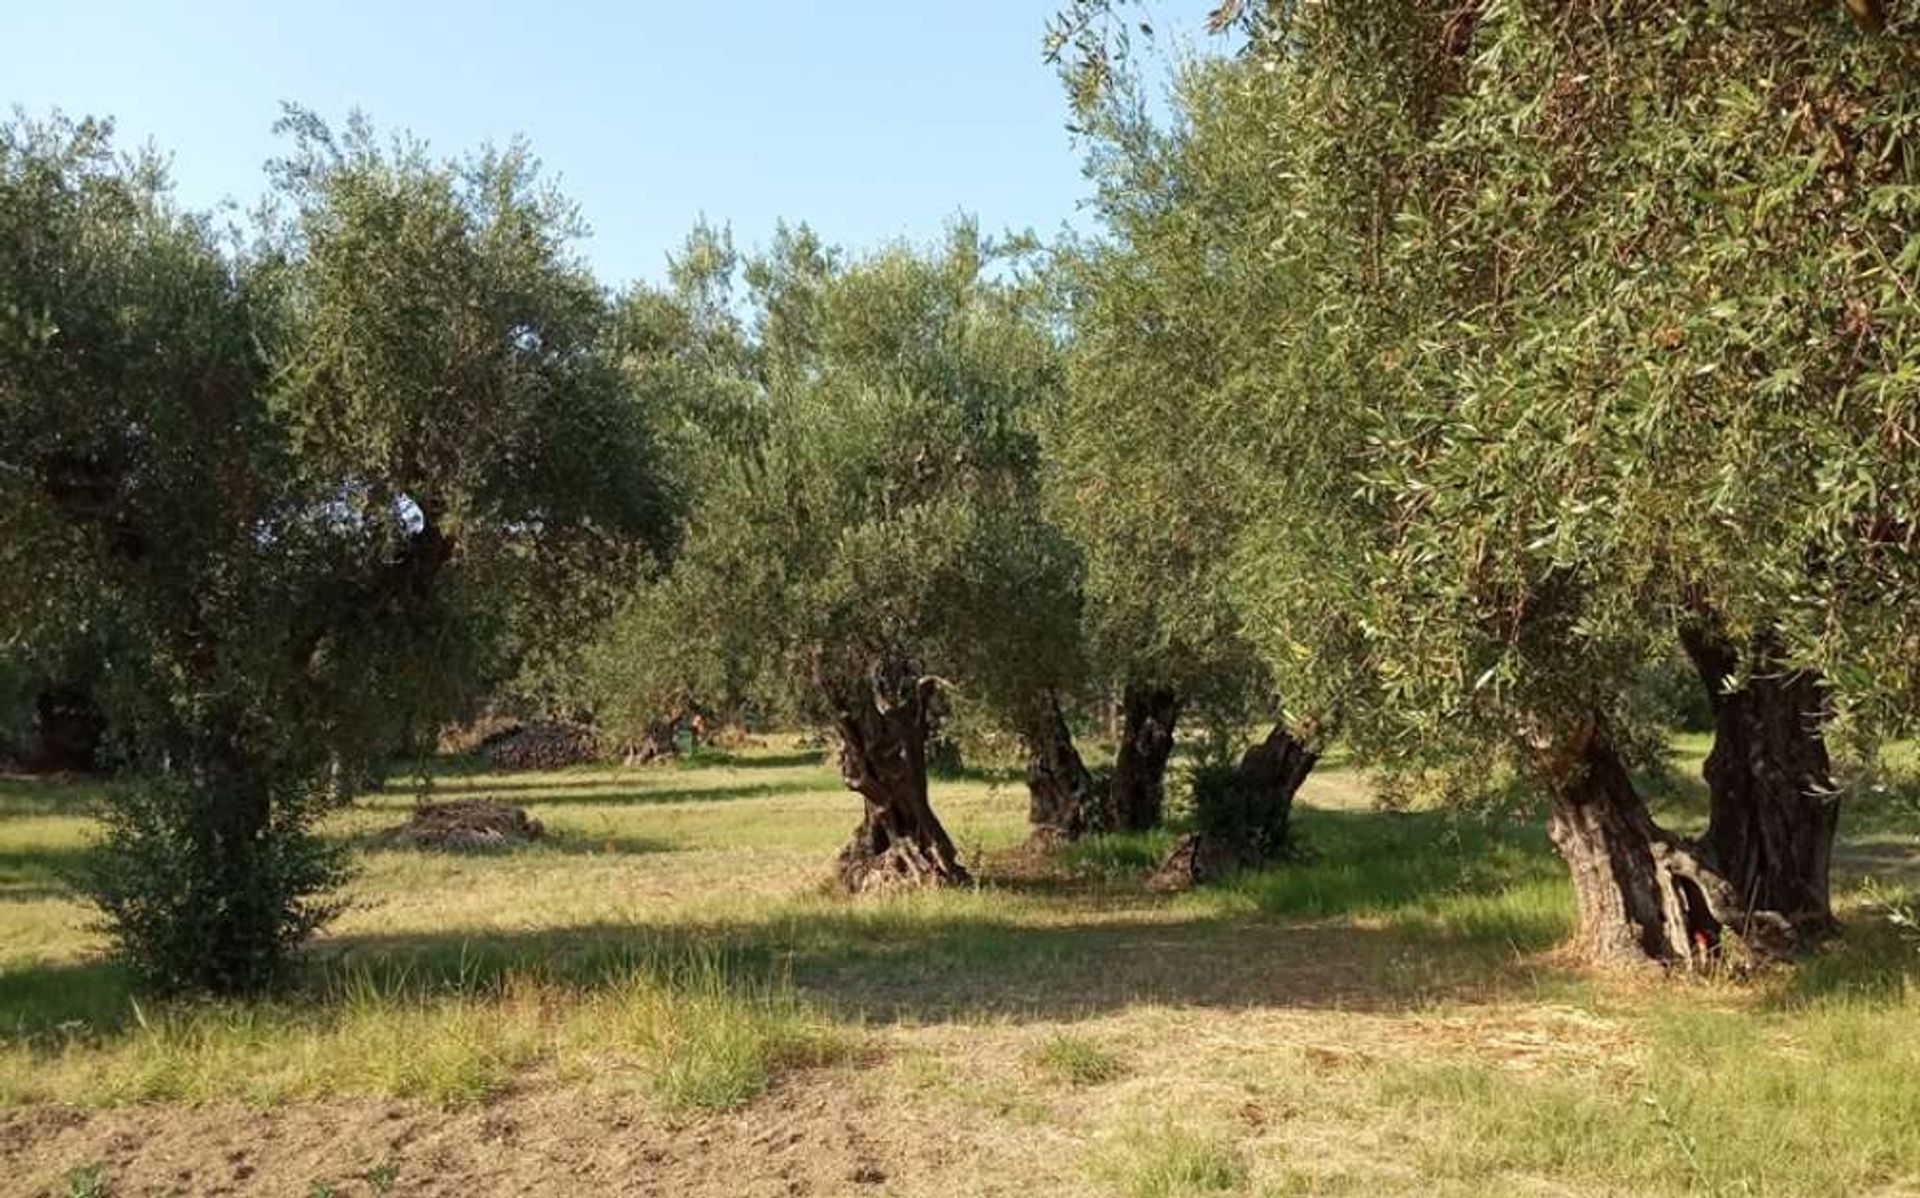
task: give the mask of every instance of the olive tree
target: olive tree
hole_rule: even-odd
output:
[[[115,790],[89,891],[141,979],[161,989],[253,990],[282,976],[291,949],[327,919],[344,863],[313,822],[398,747],[407,726],[432,726],[509,666],[507,650],[547,618],[515,611],[592,589],[565,586],[654,536],[665,512],[641,408],[604,351],[605,302],[589,276],[567,254],[570,220],[519,151],[442,164],[411,145],[385,146],[359,121],[340,140],[309,115],[292,113],[293,153],[277,167],[276,205],[257,245],[238,250],[172,204],[156,163],[115,157],[103,124],[15,121],[0,132],[0,467],[8,640],[42,651],[84,642],[106,660],[98,693],[128,786]]]
[[[1206,731],[1194,794],[1203,826],[1219,800],[1246,816],[1251,800],[1262,815],[1213,825],[1202,858],[1216,874],[1228,860],[1253,864],[1285,849],[1290,802],[1332,729],[1329,715],[1291,700],[1283,713],[1261,635],[1234,596],[1235,550],[1249,517],[1239,447],[1214,438],[1217,403],[1246,385],[1243,316],[1235,307],[1252,274],[1222,224],[1239,218],[1230,209],[1232,159],[1195,118],[1157,127],[1131,85],[1118,78],[1079,107],[1101,226],[1095,237],[1061,255],[1073,330],[1068,387],[1046,426],[1051,500],[1086,557],[1088,634],[1098,668],[1121,682],[1125,719],[1106,817],[1112,828],[1140,828],[1159,822],[1175,722],[1183,715]],[[1227,764],[1249,720],[1265,715],[1276,723],[1237,770]],[[1175,98],[1179,104],[1205,107],[1206,72],[1195,70]],[[1257,442],[1274,426],[1248,425],[1239,435]]]
[[[1202,259],[1218,264],[1211,315],[1196,318],[1219,350],[1199,437],[1219,449],[1246,507],[1232,568],[1238,606],[1287,696],[1340,704],[1342,732],[1377,760],[1475,762],[1483,778],[1514,766],[1551,796],[1551,831],[1575,879],[1583,949],[1603,961],[1687,961],[1720,951],[1728,931],[1766,952],[1824,924],[1833,809],[1823,730],[1834,716],[1871,728],[1902,719],[1909,676],[1897,647],[1910,643],[1912,382],[1911,91],[1898,42],[1865,36],[1837,10],[1812,22],[1798,6],[1639,5],[1598,20],[1581,7],[1329,5],[1245,12],[1250,38],[1238,60],[1190,72],[1181,111],[1192,148],[1165,203],[1205,224]],[[1719,705],[1712,829],[1693,842],[1656,826],[1627,769],[1638,734],[1625,698],[1640,663],[1666,649],[1684,635]]]
[[[958,882],[969,876],[928,798],[927,743],[937,693],[1037,722],[1051,711],[1049,693],[1072,681],[1074,560],[1038,510],[1037,438],[1030,417],[1058,381],[1057,352],[1016,262],[963,225],[937,254],[895,248],[850,262],[802,229],[787,231],[744,271],[752,310],[753,374],[763,408],[756,442],[707,470],[671,585],[709,602],[687,631],[754,647],[763,680],[786,681],[790,699],[833,725],[844,780],[863,799],[864,817],[836,870],[849,891],[903,883]]]

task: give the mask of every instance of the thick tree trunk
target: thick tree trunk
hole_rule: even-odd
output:
[[[105,721],[87,689],[65,686],[50,686],[36,696],[33,720],[21,762],[29,769],[50,772],[90,772],[98,767],[99,752],[105,733]]]
[[[1148,883],[1157,890],[1184,890],[1238,871],[1266,864],[1286,854],[1291,845],[1290,814],[1295,797],[1317,761],[1318,753],[1290,733],[1284,724],[1277,724],[1266,739],[1248,749],[1238,765],[1210,784],[1195,783],[1197,830],[1179,840]]]
[[[841,740],[840,767],[845,784],[863,797],[864,819],[835,862],[835,882],[852,894],[911,886],[963,883],[970,877],[958,861],[957,852],[931,806],[928,791],[926,749],[928,730],[927,706],[934,683],[898,663],[879,667],[871,678],[846,681],[820,677]]]
[[[1056,842],[1076,839],[1088,829],[1089,821],[1098,817],[1092,779],[1075,747],[1057,696],[1050,692],[1040,702],[1025,737],[1029,751],[1026,779],[1030,797],[1030,829],[1036,841]]]
[[[677,713],[648,722],[641,737],[628,752],[625,760],[628,765],[644,764],[674,756],[678,753],[677,735],[682,721],[682,714]]]
[[[1179,696],[1169,688],[1128,685],[1125,691],[1123,727],[1103,820],[1109,830],[1136,831],[1156,827],[1162,820],[1165,798],[1165,773],[1174,744],[1174,731],[1180,708]]]
[[[1706,688],[1715,718],[1714,743],[1703,770],[1711,801],[1709,826],[1701,847],[1733,886],[1743,910],[1778,912],[1806,936],[1822,935],[1834,927],[1830,898],[1830,860],[1840,812],[1823,732],[1826,708],[1819,677],[1808,673],[1758,672],[1737,691],[1725,691],[1725,682],[1741,664],[1735,646],[1704,623],[1683,628],[1682,640]]]
[[[1740,933],[1743,950],[1762,957],[1782,955],[1791,946],[1791,929],[1778,919],[1741,912],[1733,888],[1682,841],[1658,828],[1632,783],[1623,761],[1603,729],[1592,723],[1552,741],[1536,742],[1553,801],[1548,833],[1571,870],[1578,914],[1575,948],[1583,958],[1600,965],[1705,965],[1723,956],[1728,931]]]

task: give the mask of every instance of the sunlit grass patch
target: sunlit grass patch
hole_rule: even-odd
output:
[[[1247,1181],[1247,1167],[1231,1137],[1218,1128],[1177,1121],[1165,1114],[1154,1117],[1142,1116],[1129,1119],[1100,1137],[1087,1166],[1091,1176],[1125,1198],[1188,1198],[1237,1192]]]
[[[1423,1171],[1436,1178],[1483,1184],[1499,1176],[1547,1176],[1615,1193],[1847,1195],[1920,1175],[1920,999],[1893,1005],[1836,1003],[1789,1018],[1742,1009],[1719,1010],[1669,996],[1646,1018],[1647,1042],[1635,1056],[1590,1073],[1529,1070],[1472,1058],[1383,1065],[1376,1079],[1377,1096]]]
[[[568,1053],[573,1068],[588,1064],[635,1070],[653,1095],[669,1106],[713,1108],[734,1107],[762,1093],[779,1073],[793,1067],[826,1064],[844,1056],[849,1046],[845,1033],[830,1026],[801,1003],[785,980],[736,981],[709,955],[695,955],[661,969],[635,970],[598,992],[569,1016]]]
[[[1065,869],[1076,875],[1111,879],[1145,874],[1160,864],[1177,838],[1177,832],[1164,828],[1138,832],[1105,833],[1086,836],[1061,848],[1056,857]]]
[[[319,1096],[362,1095],[415,1098],[447,1106],[483,1101],[543,1065],[580,1078],[638,1076],[657,1099],[674,1106],[725,1107],[751,1099],[786,1069],[828,1061],[843,1053],[846,1040],[800,1002],[784,979],[750,975],[710,953],[639,955],[574,978],[526,967],[497,971],[480,966],[453,976],[351,967],[308,993],[269,1001],[133,1005],[126,1025],[110,1031],[76,1024],[8,1042],[0,1051],[0,1103],[51,1101],[82,1105],[233,1100],[262,1104]]]
[[[1117,1079],[1127,1072],[1126,1062],[1118,1054],[1091,1037],[1071,1032],[1060,1032],[1049,1036],[1030,1055],[1030,1062],[1041,1071],[1075,1085],[1093,1085]]]

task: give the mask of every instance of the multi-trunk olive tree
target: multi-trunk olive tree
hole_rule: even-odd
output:
[[[1241,610],[1290,700],[1350,682],[1341,727],[1361,748],[1392,758],[1513,763],[1544,785],[1579,900],[1582,946],[1602,960],[1683,962],[1719,950],[1729,930],[1765,951],[1824,924],[1833,809],[1823,730],[1834,717],[1871,730],[1912,711],[1899,646],[1912,644],[1914,355],[1911,283],[1914,96],[1902,25],[1868,37],[1836,10],[1811,17],[1800,5],[1491,6],[1330,4],[1258,8],[1238,61],[1189,72],[1179,134],[1194,145],[1165,201],[1206,226],[1198,258],[1217,264],[1212,316],[1195,316],[1196,343],[1218,346],[1199,439],[1219,448],[1246,507],[1233,570]],[[1640,662],[1664,651],[1683,634],[1718,703],[1713,829],[1693,842],[1656,827],[1625,768],[1634,732],[1624,699]]]
[[[1433,14],[1428,28],[1455,56],[1430,78],[1430,116],[1416,103],[1392,182],[1391,222],[1376,239],[1380,295],[1407,333],[1386,347],[1409,391],[1382,432],[1377,481],[1398,519],[1391,591],[1417,600],[1381,624],[1403,669],[1443,681],[1442,705],[1514,721],[1555,799],[1551,831],[1573,868],[1585,946],[1601,958],[1690,960],[1734,930],[1761,951],[1828,923],[1827,862],[1837,814],[1822,730],[1837,692],[1820,676],[1825,624],[1864,579],[1835,578],[1826,558],[1853,553],[1874,524],[1908,518],[1911,472],[1889,448],[1913,429],[1913,304],[1894,277],[1912,236],[1895,200],[1920,177],[1911,149],[1915,97],[1898,46],[1863,35],[1837,11],[1811,23],[1799,6],[1651,5],[1602,23],[1576,11],[1488,10],[1466,26]],[[1697,843],[1656,829],[1619,766],[1615,709],[1626,663],[1671,638],[1678,627],[1716,695],[1712,825]]]
[[[157,165],[114,157],[104,125],[17,121],[0,130],[0,543],[8,639],[42,651],[83,643],[104,660],[97,696],[129,785],[115,790],[89,891],[142,980],[161,989],[250,990],[281,977],[291,949],[330,915],[341,856],[314,834],[314,819],[395,748],[408,724],[431,726],[509,664],[501,659],[517,604],[572,591],[560,577],[633,550],[662,521],[642,412],[601,350],[605,305],[593,281],[566,255],[566,214],[517,153],[446,165],[411,147],[385,148],[359,123],[338,141],[312,117],[293,116],[294,153],[278,167],[277,207],[257,246],[237,252],[172,205]]]
[[[1240,770],[1226,764],[1250,719],[1278,715],[1273,673],[1232,590],[1235,548],[1249,517],[1238,447],[1215,439],[1214,406],[1245,383],[1242,347],[1247,314],[1233,307],[1249,273],[1221,226],[1236,217],[1214,190],[1220,147],[1189,124],[1157,128],[1123,80],[1109,80],[1108,87],[1084,98],[1080,113],[1102,226],[1098,236],[1061,256],[1073,330],[1068,388],[1046,425],[1051,502],[1086,557],[1088,637],[1098,669],[1121,682],[1125,717],[1106,815],[1108,826],[1128,830],[1159,822],[1176,719],[1199,730],[1209,783],[1194,788],[1198,805],[1224,801],[1244,815],[1257,795],[1261,819],[1210,821],[1201,838],[1216,842],[1197,855],[1217,873],[1222,862],[1257,863],[1284,848],[1292,796],[1317,754],[1325,718],[1313,720],[1301,709],[1277,722]],[[1261,762],[1277,751],[1300,767],[1269,770]],[[1263,443],[1274,428],[1248,425],[1242,436]],[[1183,87],[1184,102],[1199,102],[1197,76]]]

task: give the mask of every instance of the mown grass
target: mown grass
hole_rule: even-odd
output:
[[[444,856],[390,848],[379,837],[414,799],[399,782],[328,824],[360,861],[347,914],[321,939],[295,988],[261,1003],[138,1004],[61,878],[85,847],[95,788],[0,779],[0,1103],[283,1102],[370,1094],[465,1106],[524,1085],[629,1092],[666,1110],[747,1105],[794,1070],[818,1069],[827,1084],[868,1087],[880,1103],[949,1104],[1005,1125],[1009,1154],[1039,1131],[1080,1144],[1082,1181],[1118,1195],[1453,1192],[1845,1194],[1920,1183],[1920,957],[1886,913],[1913,895],[1917,822],[1878,814],[1846,843],[1838,891],[1847,934],[1804,964],[1754,981],[1601,982],[1551,953],[1570,928],[1568,884],[1535,820],[1368,810],[1364,778],[1340,768],[1317,777],[1297,814],[1300,859],[1190,896],[1153,896],[1141,885],[1174,833],[1089,838],[1036,871],[997,864],[1023,838],[1024,794],[995,774],[937,782],[934,799],[981,879],[975,888],[849,903],[817,892],[823,865],[858,813],[817,755],[781,747],[674,767],[500,776],[459,764],[435,775],[435,795],[492,794],[529,807],[555,834],[549,844],[510,854]],[[1683,745],[1662,815],[1697,816],[1700,745]],[[924,1060],[938,1087],[866,1062]],[[998,1071],[965,1065],[977,1049],[1008,1062]]]
[[[1916,1081],[1920,1076],[1920,994],[1890,1006],[1841,1004],[1787,1015],[1695,1008],[1660,1001],[1646,1022],[1650,1035],[1633,1067],[1610,1079],[1531,1075],[1485,1062],[1455,1061],[1409,1064],[1381,1072],[1377,1092],[1425,1176],[1468,1182],[1493,1176],[1548,1177],[1635,1193],[1845,1195],[1912,1181],[1920,1153]]]

